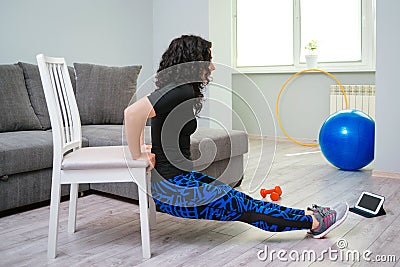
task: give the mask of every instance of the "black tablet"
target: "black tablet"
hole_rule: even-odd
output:
[[[382,206],[385,199],[385,197],[379,195],[364,191],[359,198],[355,206],[355,208],[361,210],[370,214],[375,215],[379,212]]]

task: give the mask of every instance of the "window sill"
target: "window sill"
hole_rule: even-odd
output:
[[[275,74],[296,73],[303,70],[308,69],[305,65],[297,67],[292,66],[288,66],[266,67],[235,67],[236,72],[233,72],[233,74]],[[363,65],[345,66],[327,66],[321,65],[317,68],[325,71],[335,73],[350,73],[375,72],[375,68]]]

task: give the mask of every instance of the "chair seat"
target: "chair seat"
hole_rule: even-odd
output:
[[[130,153],[128,146],[108,146],[106,147],[87,147],[78,149],[64,156],[61,167],[62,170],[80,170],[99,169],[128,168],[145,168],[150,164],[146,161],[140,160],[133,160]]]

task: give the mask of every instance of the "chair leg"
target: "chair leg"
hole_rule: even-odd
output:
[[[141,232],[142,245],[143,255],[144,258],[151,258],[150,237],[149,213],[149,206],[148,208],[149,200],[148,193],[146,192],[148,189],[148,182],[145,180],[143,185],[138,185],[139,201],[140,214]],[[144,180],[145,178],[146,180],[146,176],[144,172]]]
[[[72,234],[73,233],[75,232],[76,224],[77,204],[78,192],[79,184],[77,183],[75,183],[70,185],[70,198],[69,209],[68,228],[68,233]]]
[[[147,184],[148,200],[149,218],[150,229],[156,229],[156,212],[155,203],[151,196],[151,174],[147,174],[146,179]]]
[[[149,207],[149,221],[150,229],[155,230],[157,226],[156,217],[156,212],[155,203],[151,196],[148,197]]]
[[[54,182],[55,179],[53,179],[51,191],[50,215],[49,220],[48,246],[48,257],[49,259],[53,259],[56,257],[57,251],[58,232],[59,224],[59,211],[61,191],[61,185],[59,182],[57,183]]]

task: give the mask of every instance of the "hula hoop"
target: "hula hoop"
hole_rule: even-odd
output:
[[[310,72],[318,72],[323,73],[327,75],[333,79],[339,86],[343,94],[346,109],[348,109],[348,105],[347,96],[343,86],[340,82],[335,76],[328,72],[320,69],[312,68],[300,71],[294,74],[288,78],[282,86],[277,98],[276,105],[276,115],[278,123],[280,128],[287,138],[288,138],[295,143],[304,146],[308,146],[312,147],[314,146],[318,146],[318,143],[303,143],[293,138],[287,133],[283,127],[279,114],[279,104],[281,93],[282,93],[284,89],[291,80],[297,76],[303,73]]]

